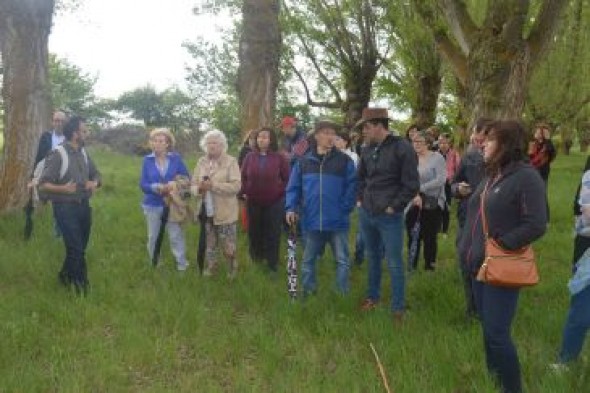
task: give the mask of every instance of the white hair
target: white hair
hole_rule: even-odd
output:
[[[226,135],[222,131],[215,129],[211,129],[204,134],[200,141],[200,146],[202,150],[206,153],[207,152],[207,148],[206,144],[208,139],[213,138],[217,138],[221,141],[223,154],[227,152],[228,145]]]

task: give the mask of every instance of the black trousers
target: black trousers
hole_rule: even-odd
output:
[[[416,269],[421,246],[421,243],[424,243],[424,257],[426,270],[434,270],[437,254],[437,235],[440,230],[442,217],[442,212],[440,207],[433,209],[419,209],[414,206],[408,212],[406,216],[406,228],[408,235],[408,250],[413,240],[412,230],[418,218],[420,219],[420,228],[418,242],[418,249],[413,259],[408,261],[409,268]]]
[[[450,209],[452,198],[451,191],[451,187],[447,180],[444,189],[446,200],[444,207],[442,210],[442,226],[441,233],[447,234],[449,229],[450,223]]]
[[[276,272],[278,264],[280,244],[284,214],[284,200],[280,199],[271,205],[267,206],[260,205],[250,201],[247,202],[247,206],[249,225],[248,229],[249,241],[249,250],[250,256],[255,262],[266,260],[270,269]]]
[[[86,290],[88,283],[85,254],[91,230],[91,209],[87,200],[83,200],[79,203],[63,203],[53,202],[53,207],[54,215],[58,225],[61,230],[66,252],[63,265],[59,275],[61,282],[65,284],[73,284],[79,290]]]

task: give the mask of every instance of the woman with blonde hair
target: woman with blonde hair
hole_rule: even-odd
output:
[[[177,175],[190,176],[179,154],[174,152],[175,139],[172,133],[166,128],[157,128],[150,132],[149,142],[152,152],[144,157],[140,185],[144,195],[142,206],[148,228],[148,237],[147,246],[150,260],[157,261],[154,256],[156,240],[158,236],[163,219],[165,208],[164,198],[169,195],[172,190],[172,183]],[[186,257],[184,233],[180,223],[167,221],[166,226],[168,232],[172,251],[177,263],[177,270],[182,271],[186,270],[188,263]]]
[[[217,268],[216,252],[219,242],[224,255],[229,263],[228,277],[232,279],[236,277],[238,266],[236,258],[237,242],[236,223],[238,216],[238,201],[237,196],[241,187],[241,173],[236,159],[227,154],[227,140],[225,134],[218,130],[210,130],[203,137],[200,143],[201,147],[206,154],[200,158],[193,172],[192,185],[192,193],[200,199],[198,205],[203,207],[206,218],[206,259],[207,265],[203,273],[204,276],[212,276]]]

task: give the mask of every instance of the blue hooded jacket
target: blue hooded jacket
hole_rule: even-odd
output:
[[[335,231],[348,230],[350,225],[349,216],[355,205],[356,198],[357,176],[354,163],[350,157],[336,149],[333,149],[322,158],[314,151],[309,152],[298,160],[293,167],[286,191],[286,212],[298,212],[302,218],[302,231]]]

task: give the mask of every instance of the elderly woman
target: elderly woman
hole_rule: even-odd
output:
[[[415,270],[417,266],[418,256],[420,252],[420,243],[424,242],[424,250],[425,270],[434,271],[437,254],[437,235],[441,227],[442,211],[445,201],[444,187],[446,179],[446,163],[442,155],[437,152],[429,150],[425,133],[419,132],[414,137],[412,143],[418,157],[418,169],[420,180],[420,192],[413,200],[406,216],[406,226],[408,233],[408,247],[410,251],[412,243],[417,241],[417,248],[415,253],[411,253],[408,263],[409,270]],[[420,229],[418,233],[412,230],[419,219]]]
[[[153,153],[144,156],[140,185],[144,195],[142,205],[148,228],[148,239],[147,246],[150,259],[154,261],[155,242],[160,231],[165,204],[164,198],[169,195],[172,189],[172,183],[177,175],[189,177],[189,173],[179,154],[172,152],[175,142],[174,136],[167,128],[156,128],[150,134],[149,142]],[[177,263],[177,270],[185,271],[188,265],[186,257],[184,234],[180,223],[167,221],[166,226],[168,231],[171,248]]]
[[[227,138],[221,131],[211,130],[204,135],[200,144],[206,155],[199,159],[193,173],[192,184],[192,193],[200,199],[207,218],[205,227],[206,233],[206,258],[207,266],[203,273],[204,276],[212,276],[215,272],[217,267],[216,254],[216,249],[219,242],[223,253],[229,263],[228,277],[232,279],[236,276],[238,267],[236,257],[236,222],[238,218],[238,203],[237,196],[241,187],[241,175],[237,160],[226,153],[227,149]]]

